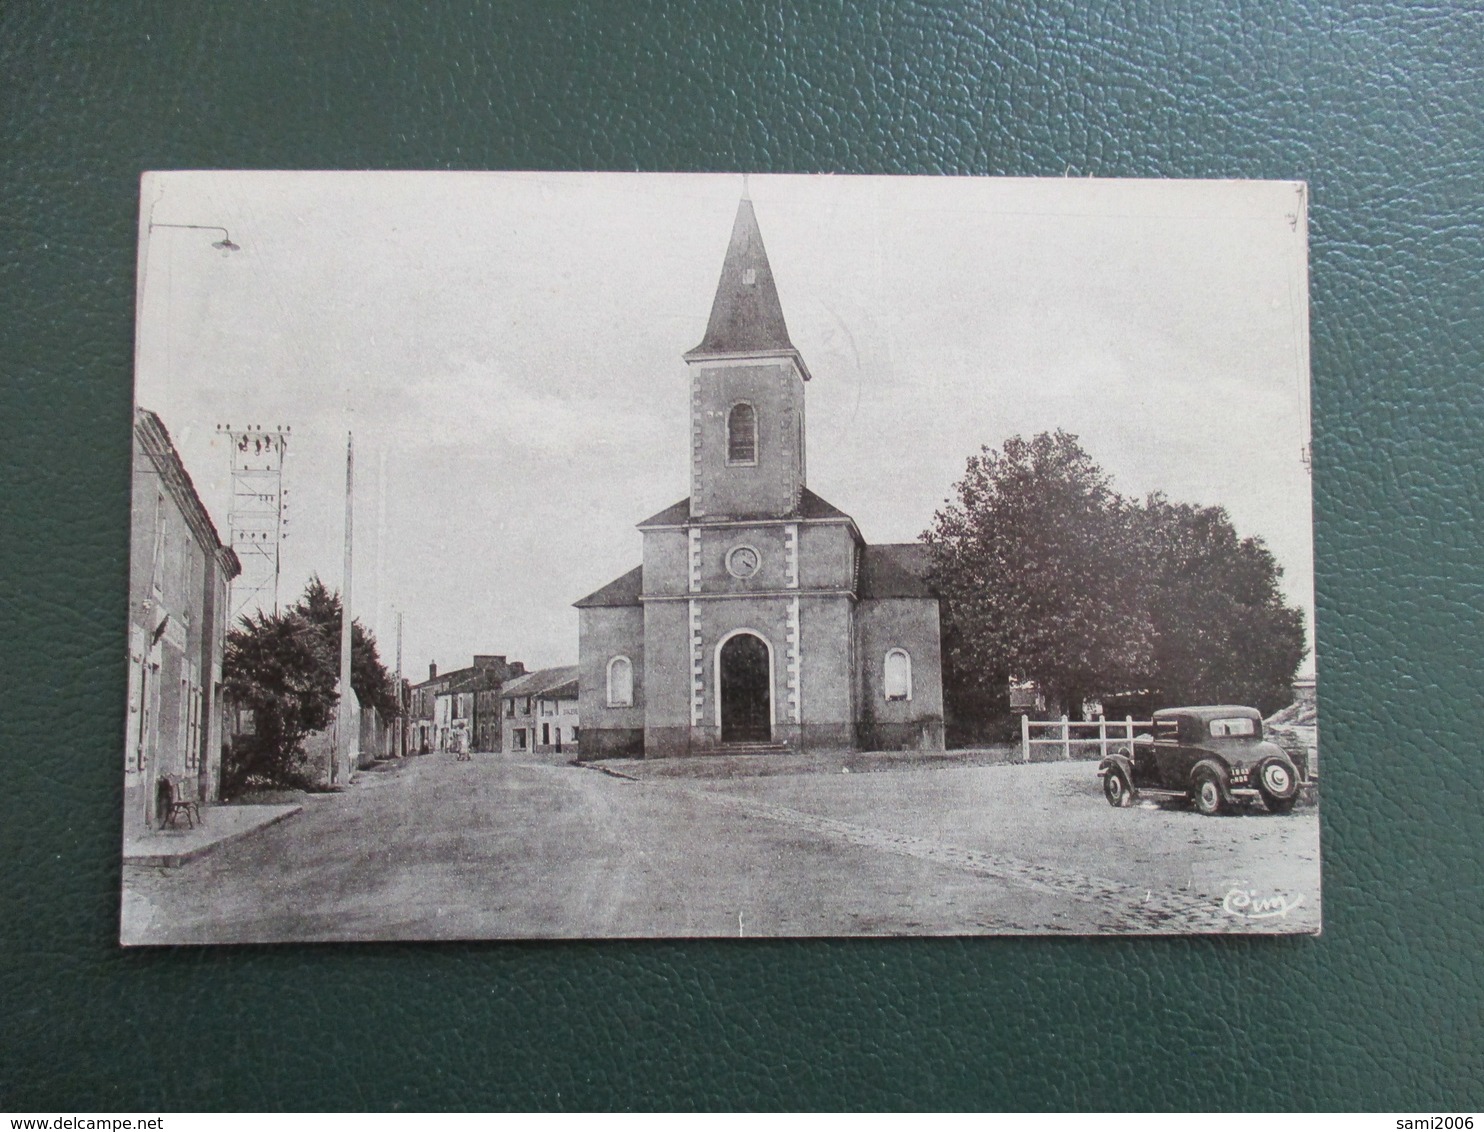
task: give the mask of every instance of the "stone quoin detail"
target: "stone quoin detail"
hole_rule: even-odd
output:
[[[691,674],[691,727],[699,726],[703,717],[704,701],[704,672],[700,612],[699,603],[693,600],[689,602],[690,668]]]
[[[786,637],[786,657],[788,686],[787,691],[789,711],[791,722],[797,725],[802,723],[801,685],[801,672],[800,599],[796,594],[790,601]]]

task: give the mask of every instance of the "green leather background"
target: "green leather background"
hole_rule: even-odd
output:
[[[356,0],[195,4],[10,0],[0,7],[0,381],[0,608],[0,1109],[563,1107],[1365,1107],[1445,1111],[1484,1106],[1484,910],[1481,807],[1481,469],[1484,465],[1484,14],[1477,4],[920,3],[447,5]],[[121,952],[116,936],[136,193],[141,170],[172,167],[648,169],[1302,178],[1310,180],[1320,676],[1325,745],[1325,934],[1320,940],[990,940],[279,947]]]

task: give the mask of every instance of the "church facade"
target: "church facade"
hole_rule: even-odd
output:
[[[683,356],[690,372],[689,496],[639,524],[643,537],[642,564],[575,604],[579,611],[579,694],[583,757],[663,757],[723,749],[768,751],[809,748],[942,749],[943,719],[938,601],[926,582],[926,548],[916,544],[868,545],[852,519],[807,488],[805,388],[812,376],[789,336],[752,204],[745,196],[739,206],[703,342]]]

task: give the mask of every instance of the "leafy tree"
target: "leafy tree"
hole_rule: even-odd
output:
[[[1039,683],[1052,710],[1073,712],[1082,699],[1146,688],[1163,704],[1234,702],[1271,712],[1290,701],[1290,683],[1306,648],[1301,612],[1284,604],[1278,585],[1282,570],[1260,539],[1239,537],[1224,509],[1173,503],[1157,493],[1138,506],[1115,493],[1108,478],[1071,435],[1060,431],[1026,441],[1017,436],[970,459],[956,498],[938,512],[924,538],[932,550],[943,625],[945,713],[961,740],[975,729],[964,724],[1004,716],[999,696],[1011,676]]]
[[[1150,628],[1133,575],[1135,566],[1124,552],[1130,508],[1072,435],[1059,431],[1027,440],[1012,436],[999,451],[987,447],[970,459],[956,497],[935,515],[932,528],[923,535],[933,555],[944,626],[945,692],[953,691],[959,701],[989,701],[1011,676],[1038,681],[1051,704],[1074,710],[1083,698],[1114,687],[1126,687],[1149,665]]]
[[[1140,578],[1154,631],[1154,646],[1147,683],[1164,703],[1234,703],[1254,706],[1267,715],[1292,702],[1291,681],[1306,651],[1306,632],[1300,611],[1285,604],[1278,586],[1283,570],[1259,538],[1240,538],[1223,508],[1174,503],[1155,493],[1134,514],[1133,551],[1141,565]]]
[[[262,613],[244,619],[228,632],[223,669],[224,692],[240,707],[252,711],[255,733],[237,737],[223,765],[223,794],[232,797],[252,782],[292,787],[309,786],[310,773],[304,762],[303,745],[305,737],[330,725],[337,702],[341,614],[340,598],[314,576],[299,601],[276,616]],[[363,707],[391,718],[399,713],[395,682],[380,661],[373,635],[356,621],[352,623],[352,685]]]
[[[363,707],[375,709],[387,719],[398,715],[398,701],[394,677],[382,664],[374,635],[357,620],[352,621],[352,660],[351,683]],[[308,584],[304,594],[293,609],[319,628],[334,644],[338,676],[338,653],[341,629],[341,605],[338,593],[328,589],[317,575]]]
[[[223,691],[237,707],[252,712],[253,733],[236,736],[223,760],[222,793],[229,798],[253,782],[290,787],[308,786],[311,779],[303,758],[304,737],[329,725],[336,701],[337,661],[334,648],[318,626],[293,609],[277,615],[261,613],[245,618],[227,634],[223,671]]]

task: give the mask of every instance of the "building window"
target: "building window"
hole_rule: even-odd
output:
[[[885,696],[887,700],[910,700],[912,692],[911,661],[908,653],[901,649],[891,649],[885,656]]]
[[[515,701],[513,698],[506,701],[504,715],[508,718],[513,718],[515,715]]]
[[[551,741],[550,732],[550,724],[543,722],[541,729],[541,739],[542,745],[550,745]]]
[[[744,402],[733,405],[728,416],[728,464],[757,464],[757,423],[755,410],[752,405]]]
[[[607,703],[609,707],[626,707],[633,705],[633,676],[631,661],[626,656],[618,656],[609,661],[607,672]]]

